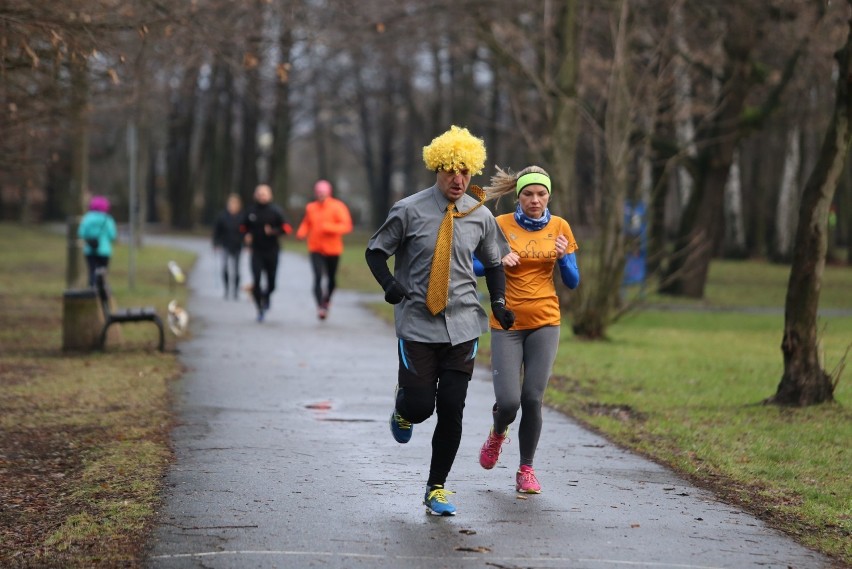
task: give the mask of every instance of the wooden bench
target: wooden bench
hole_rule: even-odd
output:
[[[95,280],[96,288],[103,312],[105,322],[101,331],[99,345],[101,350],[105,349],[108,330],[111,325],[116,323],[143,322],[149,321],[155,323],[159,332],[159,342],[158,347],[159,351],[164,352],[164,329],[163,324],[154,307],[140,307],[120,309],[112,309],[111,295],[106,276],[106,269],[101,268],[96,271]]]

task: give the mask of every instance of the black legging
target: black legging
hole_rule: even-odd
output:
[[[264,310],[269,307],[269,298],[271,294],[275,289],[277,268],[279,255],[278,249],[269,251],[253,251],[251,257],[251,266],[253,278],[253,285],[252,292],[255,303],[258,309]],[[261,288],[261,279],[264,272],[266,275],[266,288]]]
[[[319,307],[326,308],[336,287],[336,274],[339,262],[339,256],[329,256],[318,253],[312,252],[310,256],[314,276],[313,289],[316,302]],[[326,282],[325,291],[323,288],[323,277],[325,277]]]
[[[437,385],[404,388],[404,402],[398,400],[397,408],[403,417],[413,417],[412,422],[421,422],[430,416],[433,408],[437,413],[437,421],[432,440],[432,455],[427,486],[445,483],[454,462],[461,441],[463,413],[467,391],[471,375],[454,370],[447,370],[442,373]]]
[[[452,347],[449,343],[433,344],[398,340],[398,351],[400,363],[395,409],[404,418],[414,424],[425,422],[433,413],[437,411],[437,422],[432,439],[432,455],[428,482],[429,486],[445,483],[457,453],[462,435],[462,420],[468,386],[473,369],[478,340],[472,340]]]

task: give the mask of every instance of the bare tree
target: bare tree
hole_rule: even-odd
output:
[[[592,270],[584,273],[593,278],[586,283],[577,299],[579,306],[574,309],[573,331],[577,335],[593,339],[604,338],[606,327],[611,323],[620,288],[625,261],[625,236],[623,230],[623,211],[629,183],[629,164],[636,147],[632,144],[631,137],[634,130],[636,105],[631,96],[631,86],[635,84],[630,72],[629,32],[630,0],[619,0],[613,13],[614,47],[603,132],[604,162],[603,194],[598,213],[600,228],[597,238],[597,251],[593,252]]]
[[[717,72],[712,65],[703,67],[711,78],[710,91],[713,95],[710,111],[704,114],[696,129],[696,157],[684,157],[694,180],[694,187],[681,219],[675,249],[667,268],[667,283],[660,288],[663,293],[698,298],[703,297],[710,262],[720,242],[724,225],[724,195],[735,150],[741,138],[761,126],[768,116],[781,104],[781,95],[790,82],[797,62],[807,47],[810,37],[807,33],[800,38],[799,43],[783,63],[781,72],[768,93],[757,103],[748,105],[761,83],[762,75],[756,74],[752,55],[766,36],[770,22],[779,26],[783,21],[806,17],[810,10],[803,8],[798,13],[794,8],[747,4],[705,3],[698,9],[711,11],[723,34],[721,72]]]
[[[852,0],[848,0],[846,14],[849,19],[845,44],[835,54],[837,65],[836,99],[831,122],[823,142],[818,161],[804,188],[794,248],[793,258],[785,305],[785,324],[781,347],[784,358],[784,372],[775,394],[766,403],[803,406],[831,401],[839,376],[833,378],[823,369],[818,350],[817,314],[827,249],[827,229],[829,210],[846,162],[852,140],[852,69],[849,62],[852,55]]]
[[[59,4],[9,0],[0,6],[0,127],[4,134],[0,142],[0,186],[16,188],[23,192],[24,216],[29,205],[33,179],[49,179],[50,190],[43,195],[54,201],[48,208],[54,215],[64,214],[69,218],[66,281],[69,286],[75,286],[80,279],[80,253],[76,237],[76,219],[82,213],[89,188],[89,158],[93,110],[106,92],[119,101],[128,94],[122,85],[122,76],[133,72],[123,67],[126,60],[125,41],[128,36],[144,37],[148,28],[158,26],[164,19],[162,9],[144,2],[127,2],[117,8],[113,2],[72,0]],[[69,156],[67,168],[60,168],[65,156]],[[45,164],[51,164],[49,175],[45,174]],[[60,204],[60,196],[67,197]]]
[[[579,114],[577,97],[580,69],[578,41],[580,15],[577,1],[557,2],[546,0],[540,4],[520,6],[517,2],[491,3],[478,13],[476,20],[479,36],[492,53],[501,76],[506,80],[503,88],[509,101],[514,125],[526,150],[526,161],[538,163],[548,169],[559,191],[552,203],[553,208],[561,207],[581,221],[584,214],[576,188],[576,150],[579,125]]]

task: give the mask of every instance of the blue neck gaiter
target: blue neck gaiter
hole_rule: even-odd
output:
[[[537,219],[530,218],[523,213],[520,204],[517,204],[515,214],[514,212],[514,217],[518,224],[526,230],[529,231],[537,231],[543,229],[549,222],[551,218],[551,215],[548,208],[545,208],[543,215]]]

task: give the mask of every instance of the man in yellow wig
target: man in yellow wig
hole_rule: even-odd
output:
[[[504,329],[510,329],[515,315],[505,306],[505,276],[501,260],[508,248],[491,212],[483,205],[485,194],[478,186],[470,186],[473,197],[467,193],[472,174],[481,174],[486,156],[485,143],[464,128],[453,126],[423,149],[423,158],[428,169],[436,173],[436,184],[397,202],[391,209],[386,220],[367,243],[366,260],[374,276],[384,290],[386,301],[394,305],[399,364],[395,406],[390,418],[390,431],[397,442],[406,443],[411,439],[414,425],[423,422],[437,411],[437,421],[432,438],[432,454],[424,501],[428,512],[437,515],[456,515],[445,485],[459,446],[462,432],[462,419],[468,385],[473,371],[479,336],[489,330],[487,316],[479,301],[473,264],[473,253],[483,263],[493,314]],[[395,255],[395,269],[392,275],[386,261]]]

